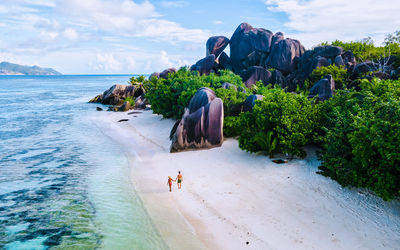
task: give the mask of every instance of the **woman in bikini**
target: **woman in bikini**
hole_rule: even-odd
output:
[[[172,185],[172,181],[176,181],[172,179],[171,176],[168,176],[167,186],[168,185],[169,185],[169,189],[171,193],[172,192],[172,188],[171,190]]]
[[[178,189],[181,189],[181,186],[183,179],[182,175],[180,171],[178,171],[178,174],[175,180],[176,181],[177,179],[177,183]]]

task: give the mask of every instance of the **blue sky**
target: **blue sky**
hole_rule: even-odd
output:
[[[205,56],[205,44],[208,37],[214,35],[224,35],[230,38],[233,32],[240,23],[247,22],[254,26],[268,29],[273,32],[282,31],[286,37],[297,38],[307,49],[323,41],[332,41],[336,39],[347,41],[361,39],[370,35],[376,44],[380,44],[386,35],[400,29],[400,0],[338,0],[334,1],[324,0],[255,0],[215,1],[161,0],[156,1],[106,0],[0,0],[0,61],[7,61],[27,65],[37,65],[45,67],[52,67],[65,74],[100,74],[127,73],[132,74],[149,73],[169,67],[178,67],[184,65],[190,65]]]

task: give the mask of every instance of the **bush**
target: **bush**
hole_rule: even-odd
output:
[[[368,60],[373,61],[377,61],[386,57],[391,56],[396,56],[397,59],[394,65],[395,68],[400,66],[400,46],[399,42],[400,40],[396,31],[393,35],[389,34],[386,38],[386,42],[384,46],[375,46],[372,39],[370,37],[360,40],[361,41],[344,42],[337,40],[331,43],[332,45],[342,47],[345,51],[349,50],[352,51],[358,61],[366,61]]]
[[[224,122],[223,131],[225,137],[235,137],[240,135],[239,117],[237,116],[229,116],[224,118]]]
[[[273,89],[264,89],[263,94],[265,98],[261,101],[257,101],[252,113],[247,112],[240,114],[238,131],[240,131],[239,142],[239,147],[247,151],[254,152],[261,151],[271,156],[275,153],[285,153],[302,157],[307,156],[302,147],[310,142],[313,134],[315,123],[315,109],[312,105],[310,100],[302,94],[287,93],[283,90],[278,88]]]
[[[181,118],[184,112],[184,108],[188,105],[189,101],[199,88],[204,87],[208,87],[214,90],[222,85],[223,82],[228,82],[240,86],[244,86],[239,76],[229,71],[220,71],[219,75],[212,73],[208,75],[199,76],[198,72],[192,72],[186,68],[181,68],[178,72],[169,74],[168,79],[161,79],[154,78],[150,79],[149,86],[146,96],[149,100],[155,113],[163,115],[163,117],[177,119]],[[227,115],[230,113],[229,107],[229,103],[237,103],[243,98],[241,93],[237,93],[235,90],[220,89],[215,94],[223,100]],[[230,98],[234,98],[231,101]]]
[[[321,109],[325,134],[322,138],[323,146],[319,156],[322,161],[321,173],[334,179],[344,186],[350,185],[369,188],[386,201],[400,196],[400,81],[385,81],[375,80],[369,84],[363,82],[361,91],[340,91],[332,98],[322,104]]]
[[[315,68],[309,77],[309,83],[306,84],[312,83],[310,87],[321,79],[325,77],[326,75],[331,74],[335,82],[335,89],[342,89],[346,87],[346,81],[348,77],[348,74],[346,69],[342,66],[339,67],[335,65],[328,65],[330,66],[323,67],[319,67]]]
[[[129,96],[127,98],[126,97],[124,101],[127,102],[129,102],[131,106],[134,106],[135,104],[135,99],[133,97]]]
[[[234,89],[229,89],[217,88],[219,89],[215,89],[216,96],[222,100],[223,101],[224,109],[224,115],[225,117],[230,116],[238,116],[241,111],[241,105],[245,100],[248,95],[248,94],[238,91]]]

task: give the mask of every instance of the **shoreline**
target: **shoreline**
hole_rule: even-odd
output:
[[[174,249],[331,249],[383,248],[392,249],[400,245],[400,201],[394,201],[388,203],[373,195],[354,189],[343,188],[329,178],[316,174],[318,163],[314,153],[303,160],[293,160],[286,164],[275,164],[268,157],[255,154],[250,154],[239,149],[235,139],[227,139],[221,147],[204,150],[169,153],[169,132],[174,122],[153,114],[151,110],[140,114],[130,115],[123,113],[108,112],[97,121],[104,133],[122,146],[129,160],[132,183],[157,229],[169,248]],[[167,175],[174,177],[180,169],[183,175],[182,189],[178,190],[173,182],[173,192],[169,193],[167,185]],[[124,118],[129,118],[128,122],[116,122]]]

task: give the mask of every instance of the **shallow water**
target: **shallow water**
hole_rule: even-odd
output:
[[[11,249],[79,248],[136,249],[163,249],[167,247],[157,232],[130,182],[128,161],[122,150],[99,130],[90,118],[99,114],[95,109],[99,105],[86,103],[90,99],[115,83],[126,83],[130,76],[0,76],[0,248]]]

